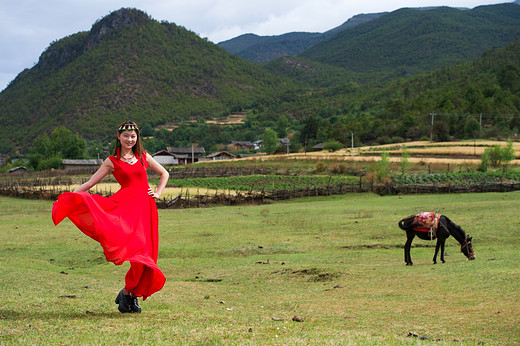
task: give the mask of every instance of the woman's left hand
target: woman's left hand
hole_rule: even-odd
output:
[[[151,189],[153,188],[149,188],[148,193],[148,195],[155,199],[158,199],[160,197],[159,194],[158,194]]]

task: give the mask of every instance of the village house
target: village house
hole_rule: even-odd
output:
[[[179,160],[176,155],[166,150],[162,150],[160,151],[155,153],[151,155],[156,161],[162,165],[175,165],[179,164]]]
[[[289,152],[290,140],[291,139],[285,138],[279,138],[279,145],[285,149]],[[257,140],[259,141],[255,141],[254,144],[257,148],[257,149],[261,148],[262,144],[263,144],[263,140]]]
[[[314,145],[311,149],[315,151],[319,151],[323,150],[323,143],[319,143],[319,144]]]
[[[258,157],[256,156],[266,156],[266,154],[264,153],[260,153],[248,154],[244,153],[240,153],[236,156],[239,158]]]
[[[20,175],[22,175],[26,173],[27,172],[27,168],[23,166],[17,166],[19,167],[14,167],[8,170],[9,174]]]
[[[167,147],[168,152],[175,155],[176,159],[178,160],[178,164],[186,164],[198,162],[205,154],[205,149],[202,147],[178,148],[176,147]]]
[[[237,157],[236,156],[226,151],[222,151],[214,153],[213,153],[204,157],[205,161],[210,161],[225,160],[234,159]]]
[[[230,145],[229,143],[228,145],[228,149],[233,151],[244,150],[254,150],[255,148],[254,144],[252,142],[248,141],[231,141]]]
[[[62,159],[62,169],[69,171],[75,170],[88,171],[96,171],[103,162],[103,160],[99,159]]]

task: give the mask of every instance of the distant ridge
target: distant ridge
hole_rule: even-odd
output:
[[[471,10],[462,10],[446,7],[435,8],[427,11],[405,8],[397,10],[347,30],[342,31],[328,39],[320,42],[301,54],[300,57],[346,69],[350,71],[364,73],[385,73],[391,76],[414,73],[427,70],[480,56],[484,50],[495,47],[503,47],[508,43],[520,39],[520,7],[512,3],[477,7]]]
[[[385,13],[374,13],[372,14],[362,14],[354,16],[341,25],[323,33],[295,32],[271,36],[260,36],[253,34],[245,34],[229,40],[218,43],[218,45],[230,52],[250,61],[258,63],[266,63],[282,56],[295,56],[316,44],[340,32],[374,19]]]

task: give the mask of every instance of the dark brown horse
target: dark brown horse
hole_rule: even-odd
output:
[[[424,240],[430,240],[437,239],[435,253],[433,259],[433,263],[436,264],[436,259],[440,248],[441,251],[441,259],[442,263],[445,263],[444,256],[445,240],[451,235],[461,244],[461,252],[470,260],[474,260],[475,256],[471,242],[472,238],[467,235],[462,228],[454,223],[446,216],[437,214],[438,219],[434,220],[439,223],[431,229],[425,229],[424,225],[420,225],[419,218],[420,214],[416,215],[412,215],[399,221],[398,225],[402,229],[406,231],[407,239],[404,249],[404,252],[406,265],[413,265],[410,254],[410,250],[413,239],[416,236]]]

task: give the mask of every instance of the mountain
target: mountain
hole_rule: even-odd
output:
[[[322,33],[294,32],[281,35],[267,36],[260,36],[253,34],[245,34],[229,40],[217,44],[229,52],[250,61],[258,63],[265,63],[282,56],[295,56],[316,44],[342,31],[356,26],[381,16],[384,13],[375,13],[373,14],[361,14],[353,17],[341,25],[326,32]]]
[[[0,135],[18,147],[25,147],[40,133],[51,130],[58,125],[64,125],[88,139],[98,139],[113,134],[115,128],[121,121],[132,119],[141,124],[146,123],[152,126],[194,117],[198,119],[241,109],[265,98],[273,98],[285,88],[285,81],[269,73],[257,65],[230,54],[218,46],[175,24],[153,20],[144,12],[134,9],[123,8],[108,15],[94,24],[89,32],[80,32],[52,43],[41,55],[35,66],[20,73],[0,95]]]
[[[260,36],[252,34],[243,35],[231,40],[220,43],[218,44],[229,52],[237,55],[247,60],[257,63],[264,63],[281,56],[296,55],[310,47],[321,41],[322,34],[316,33],[295,32],[276,36]]]
[[[434,139],[445,140],[452,138],[473,138],[466,133],[465,125],[469,121],[482,121],[481,135],[485,138],[518,138],[520,124],[520,40],[503,47],[487,50],[478,58],[416,74],[417,75],[370,83],[358,83],[351,81],[333,84],[328,87],[293,91],[283,97],[292,101],[278,104],[257,114],[255,120],[261,123],[270,120],[273,114],[286,114],[298,116],[301,126],[296,129],[301,143],[317,143],[334,139],[343,143],[350,142],[350,132],[362,143],[386,143],[429,138],[431,131],[431,112],[435,113]],[[322,65],[297,58],[285,57],[276,61],[289,60],[285,65],[290,65],[302,75],[319,76],[316,70],[321,68],[323,72],[330,73],[334,71]]]
[[[313,46],[298,56],[306,59],[344,68],[350,71],[365,73],[378,73],[390,76],[396,76],[424,71],[468,59],[479,57],[482,52],[492,47],[503,47],[508,43],[520,39],[520,6],[513,3],[478,7],[471,10],[462,10],[445,7],[435,8],[425,11],[407,8],[400,9],[349,29],[340,32],[336,35]]]

